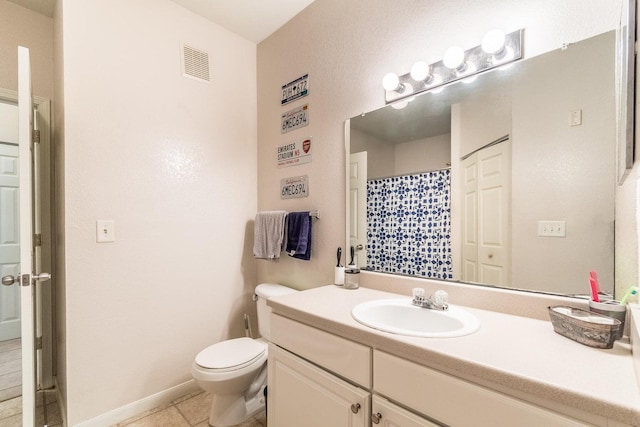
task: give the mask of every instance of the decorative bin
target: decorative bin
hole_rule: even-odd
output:
[[[555,306],[548,308],[551,321],[555,332],[580,343],[591,347],[607,349],[612,348],[615,341],[618,337],[618,332],[621,327],[621,322],[613,318],[584,310],[566,306]]]

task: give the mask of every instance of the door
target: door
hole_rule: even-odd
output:
[[[34,287],[37,281],[49,280],[50,276],[46,273],[32,274],[34,267],[40,263],[36,257],[33,243],[34,231],[35,218],[33,206],[33,199],[38,190],[33,186],[37,183],[33,178],[34,165],[33,156],[33,134],[34,114],[31,85],[31,70],[29,50],[23,47],[18,47],[18,98],[19,172],[19,235],[20,257],[20,272],[17,277],[7,276],[2,277],[2,285],[11,285],[10,281],[20,288],[21,312],[22,359],[22,393],[23,427],[35,426],[36,365],[35,360],[36,353],[35,344],[35,297]]]
[[[352,385],[333,375],[274,345],[269,345],[268,376],[268,425],[282,427],[326,427],[367,427],[370,414],[370,396],[368,392]]]
[[[372,417],[371,415],[372,424],[384,427],[439,427],[439,425],[429,421],[398,406],[375,394],[372,398]]]
[[[475,282],[496,285],[507,285],[510,281],[510,182],[511,178],[510,145],[509,140],[481,149],[462,161],[463,179],[463,260],[462,265],[463,281]]]
[[[18,148],[17,139],[14,144],[3,137],[0,143],[0,276],[8,275],[15,276],[19,274],[20,264],[18,191],[19,187]],[[20,337],[20,292],[17,286],[2,287],[0,289],[0,341],[7,341],[14,340]],[[17,117],[17,106],[5,104],[7,108],[11,107],[15,108]]]
[[[349,226],[350,234],[349,239],[350,251],[347,251],[346,258],[346,263],[350,263],[351,251],[353,251],[354,264],[359,268],[363,268],[367,266],[366,255],[366,245],[367,239],[366,235],[367,221],[366,213],[367,205],[367,190],[366,186],[367,176],[367,151],[350,154],[349,171],[349,219]]]

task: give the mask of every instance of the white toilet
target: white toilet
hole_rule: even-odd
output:
[[[246,337],[227,340],[210,346],[198,353],[192,366],[192,375],[200,387],[214,395],[208,423],[215,427],[226,427],[242,423],[265,408],[264,390],[267,384],[267,344],[269,339],[270,315],[271,310],[266,304],[266,300],[271,297],[296,292],[295,290],[278,284],[261,284],[256,287],[254,299],[257,303],[257,316],[261,338],[255,339]]]

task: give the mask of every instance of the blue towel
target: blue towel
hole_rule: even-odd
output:
[[[304,212],[292,212],[287,215],[287,240],[285,251],[292,257],[304,260],[310,260],[311,254],[312,222],[308,211]]]

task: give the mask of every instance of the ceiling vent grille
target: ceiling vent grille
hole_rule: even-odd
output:
[[[210,81],[209,56],[208,53],[196,49],[187,45],[183,45],[182,54],[183,76],[209,83]]]

